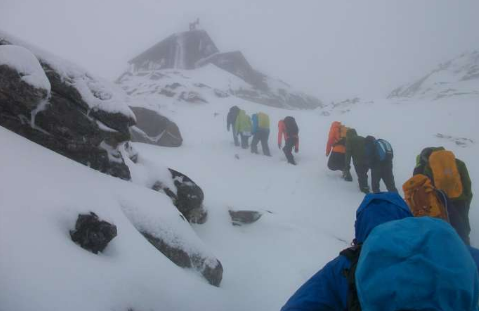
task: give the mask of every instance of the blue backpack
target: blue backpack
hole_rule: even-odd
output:
[[[355,254],[356,260],[351,260],[351,268],[345,272],[349,282],[348,303],[348,310],[379,311],[418,310],[439,310],[444,311],[451,310],[478,311],[479,287],[478,270],[467,247],[449,224],[441,220],[427,217],[409,217],[400,220],[387,222],[374,228],[367,238],[363,245],[352,249],[349,255]]]
[[[391,144],[387,141],[383,139],[377,139],[375,142],[377,152],[378,160],[380,161],[391,160],[393,157],[393,150]]]

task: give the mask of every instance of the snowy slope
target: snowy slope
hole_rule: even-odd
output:
[[[122,98],[120,107],[135,106],[151,108],[175,121],[181,129],[184,140],[182,148],[165,148],[137,143],[133,145],[139,152],[139,164],[132,169],[132,182],[125,182],[96,172],[42,148],[0,127],[0,137],[7,147],[0,150],[0,229],[0,310],[136,310],[278,310],[297,287],[350,243],[353,237],[354,213],[362,198],[356,183],[345,183],[338,172],[330,172],[326,167],[325,146],[330,123],[336,120],[356,129],[360,135],[371,135],[389,140],[395,149],[395,174],[398,188],[411,176],[417,154],[425,147],[443,145],[467,163],[473,183],[473,193],[479,193],[479,164],[476,160],[479,149],[479,106],[473,97],[454,97],[432,102],[430,98],[409,100],[401,98],[381,99],[366,102],[353,100],[340,102],[314,111],[285,110],[254,103],[236,96],[237,90],[251,90],[249,85],[237,77],[212,65],[193,70],[153,70],[122,76],[120,83],[130,96],[120,91],[108,91],[104,98],[94,91],[97,79],[66,64],[65,76],[78,86],[87,85],[90,94],[113,104],[116,98]],[[147,189],[164,171],[165,166],[184,172],[203,188],[209,217],[206,224],[190,226],[183,221],[169,199],[164,195]],[[224,268],[223,280],[219,288],[211,287],[198,273],[179,268],[150,245],[136,230],[146,228],[164,236],[180,236],[191,252],[220,259]],[[237,105],[250,114],[261,111],[270,114],[272,129],[270,139],[271,159],[233,147],[231,133],[226,131],[226,115],[231,105]],[[77,214],[91,211],[117,225],[119,234],[100,256],[88,253],[70,241],[68,231],[73,227]],[[300,152],[297,156],[298,167],[287,164],[281,151],[276,148],[276,123],[287,115],[295,116],[300,128]],[[228,209],[261,211],[264,215],[255,224],[239,227],[232,227]],[[471,208],[472,244],[479,246],[479,211],[476,199]],[[203,105],[189,103],[181,97],[184,92],[195,94],[210,103]],[[270,87],[279,90],[287,85],[279,81],[268,81]],[[42,51],[34,51],[35,55],[42,60],[48,59]],[[460,146],[457,141],[468,142]]]
[[[479,98],[479,51],[464,53],[464,54],[443,64],[441,64],[434,70],[417,81],[400,87],[391,92],[388,98],[410,98],[436,100],[451,97],[460,97]]]
[[[353,237],[354,212],[362,198],[355,183],[343,182],[338,173],[327,171],[324,151],[329,125],[337,116],[322,116],[320,112],[289,111],[267,107],[230,97],[209,105],[198,105],[183,103],[164,103],[158,108],[174,117],[184,134],[184,145],[180,148],[164,148],[141,144],[134,144],[145,162],[168,166],[188,173],[204,190],[209,219],[206,224],[192,227],[205,246],[222,261],[224,269],[223,281],[219,289],[211,286],[194,273],[180,269],[159,253],[138,234],[122,209],[125,204],[146,213],[160,209],[174,210],[162,195],[90,170],[43,149],[5,130],[0,131],[1,139],[10,143],[0,151],[0,159],[4,165],[1,172],[0,239],[0,292],[1,310],[124,310],[130,308],[144,310],[278,310],[295,289],[342,249],[348,246]],[[425,146],[443,145],[453,151],[468,164],[475,192],[479,194],[479,163],[475,162],[479,149],[477,142],[460,149],[454,142],[436,137],[437,133],[468,138],[475,142],[479,141],[479,129],[475,119],[479,110],[475,102],[461,102],[461,110],[456,109],[455,102],[446,100],[436,103],[438,108],[431,114],[430,103],[404,102],[400,105],[393,101],[377,100],[371,104],[342,115],[339,120],[357,129],[359,134],[369,134],[388,139],[395,149],[395,170],[398,187],[411,175],[417,153]],[[227,110],[235,103],[250,113],[265,111],[270,115],[272,127],[270,141],[273,157],[268,158],[233,147],[231,135],[225,128]],[[87,253],[69,240],[68,231],[74,224],[74,214],[91,210],[119,226],[119,235],[100,257]],[[300,129],[300,152],[297,156],[299,165],[295,167],[287,164],[275,144],[276,122],[289,113],[297,119]],[[265,215],[254,224],[233,228],[227,212],[229,208],[260,210]],[[479,211],[474,202],[471,209],[472,243],[479,246]]]

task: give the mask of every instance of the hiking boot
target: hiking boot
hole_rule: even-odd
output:
[[[366,194],[369,194],[370,192],[370,191],[369,187],[364,187],[360,188],[360,191]]]
[[[350,172],[351,171],[343,171],[343,175],[342,176],[345,181],[352,182],[353,180],[352,176]]]

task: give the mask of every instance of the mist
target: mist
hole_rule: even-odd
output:
[[[265,0],[252,2],[215,0],[197,1],[126,0],[80,1],[46,0],[2,0],[0,4],[0,29],[83,66],[90,71],[112,80],[118,77],[127,66],[127,61],[159,41],[174,33],[188,30],[188,23],[200,17],[200,27],[208,32],[221,51],[241,50],[254,68],[281,79],[304,91],[324,99],[342,99],[355,96],[367,97],[385,96],[394,88],[424,75],[439,64],[466,51],[479,48],[479,18],[479,1],[472,0],[452,1],[448,0],[364,1],[330,1],[304,0],[300,2]]]

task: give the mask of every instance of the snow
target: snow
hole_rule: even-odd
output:
[[[436,100],[446,98],[453,96],[460,96],[477,99],[479,96],[479,51],[464,53],[464,54],[439,66],[430,73],[414,83],[405,85],[393,91],[390,97],[405,97],[429,100]]]
[[[353,183],[343,182],[339,172],[328,171],[325,147],[331,121],[338,121],[357,129],[359,135],[370,135],[390,141],[395,151],[394,170],[398,189],[412,174],[416,156],[424,147],[441,145],[452,151],[468,165],[474,193],[479,194],[479,144],[479,107],[476,100],[466,97],[450,97],[440,101],[399,99],[347,102],[328,108],[329,116],[322,115],[322,108],[311,111],[288,111],[248,102],[235,97],[217,99],[204,87],[199,93],[211,100],[209,106],[183,103],[154,94],[133,96],[129,102],[154,108],[177,123],[184,139],[181,148],[168,148],[136,143],[132,145],[138,152],[138,163],[134,164],[126,156],[126,148],[121,150],[132,175],[132,183],[107,176],[62,157],[0,127],[0,140],[8,142],[8,147],[0,149],[0,170],[0,310],[37,310],[180,310],[254,310],[267,311],[278,310],[299,286],[350,243],[354,235],[354,212],[364,196],[358,190],[355,173]],[[233,146],[231,132],[226,132],[226,115],[232,105],[237,105],[250,115],[260,111],[268,113],[271,119],[271,134],[269,140],[272,157],[264,157]],[[148,189],[158,180],[175,190],[168,167],[183,172],[203,188],[209,221],[202,225],[187,225],[166,195]],[[149,244],[137,230],[146,230],[196,254],[221,261],[225,272],[220,288],[211,287],[196,271],[179,268]],[[74,226],[77,214],[91,211],[118,226],[118,235],[101,255],[93,255],[71,242],[67,232]],[[295,154],[298,166],[287,165],[283,154],[276,146],[276,123],[287,115],[295,117],[300,129],[300,153]],[[229,83],[214,66],[192,71],[160,71],[175,78],[182,76],[182,81],[199,80],[214,87]],[[230,210],[255,210],[265,213],[258,221],[249,225],[233,227],[228,212]],[[479,211],[476,197],[471,207],[472,245],[479,246]],[[438,133],[472,140],[466,147],[459,147],[453,141],[437,137]],[[146,89],[154,83],[145,77]]]
[[[4,46],[0,46],[0,65],[5,65],[17,71],[21,76],[22,80],[35,88],[46,90],[49,95],[51,88],[50,82],[36,57],[28,50],[24,47],[12,45],[6,45]]]
[[[99,77],[92,75],[82,68],[71,62],[52,54],[14,37],[4,32],[0,31],[0,40],[4,39],[10,43],[28,49],[39,61],[47,64],[59,74],[64,81],[70,84],[78,90],[83,99],[89,106],[92,110],[102,110],[111,113],[120,113],[130,118],[135,119],[133,112],[129,108],[126,103],[127,99],[123,91],[113,83]]]

